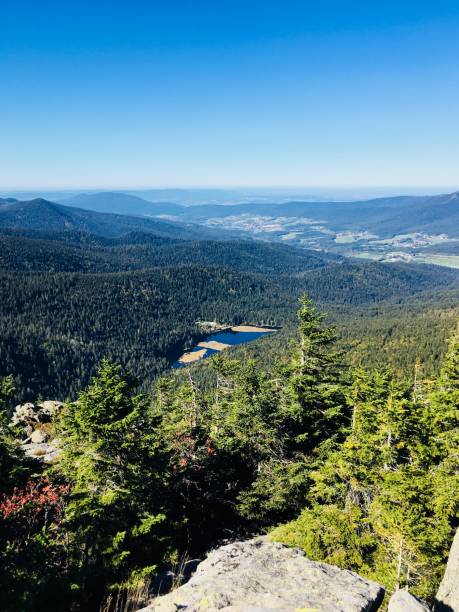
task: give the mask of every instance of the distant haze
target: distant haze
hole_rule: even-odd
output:
[[[64,202],[81,194],[89,194],[114,191],[137,196],[152,202],[168,202],[188,205],[214,203],[219,204],[237,204],[243,202],[260,202],[309,201],[351,201],[390,196],[407,195],[435,195],[445,193],[451,193],[459,189],[459,182],[452,186],[414,187],[337,188],[333,189],[324,187],[308,188],[264,188],[260,187],[252,188],[163,188],[114,190],[101,188],[97,189],[68,189],[60,190],[40,189],[22,190],[0,189],[0,197],[12,197],[22,200],[27,200],[40,197],[53,201]]]

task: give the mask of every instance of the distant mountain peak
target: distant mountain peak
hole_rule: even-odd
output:
[[[151,217],[162,215],[175,215],[182,212],[183,208],[181,205],[169,202],[154,202],[148,201],[138,196],[122,192],[103,191],[94,193],[83,193],[64,200],[60,200],[60,203],[66,206],[77,207],[98,212]]]

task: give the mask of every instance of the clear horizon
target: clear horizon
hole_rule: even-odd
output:
[[[12,191],[186,189],[374,190],[392,193],[456,191],[459,187],[459,70],[459,4],[451,1],[398,3],[392,0],[377,6],[361,0],[345,4],[337,0],[317,3],[291,0],[284,3],[236,0],[215,5],[210,2],[133,2],[63,3],[47,0],[38,4],[31,1],[2,7],[0,126],[0,191]]]

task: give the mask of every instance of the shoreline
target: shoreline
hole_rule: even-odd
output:
[[[187,365],[192,364],[205,358],[208,356],[208,349],[220,352],[237,345],[224,343],[214,340],[206,340],[204,339],[196,344],[196,348],[201,350],[192,350],[184,352],[176,361],[181,365]],[[242,324],[240,325],[229,326],[214,328],[213,333],[217,334],[220,333],[228,332],[236,334],[241,333],[253,333],[266,334],[278,331],[280,327],[275,328],[271,327],[260,326],[249,324]],[[210,332],[207,336],[212,335]]]

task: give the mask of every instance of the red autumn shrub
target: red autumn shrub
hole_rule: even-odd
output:
[[[69,490],[69,485],[53,485],[45,476],[36,481],[31,480],[21,489],[16,487],[11,495],[2,495],[0,506],[0,517],[4,522],[4,526],[9,534],[9,540],[19,546],[23,546],[37,532],[47,528],[59,526],[65,503],[65,498]]]

